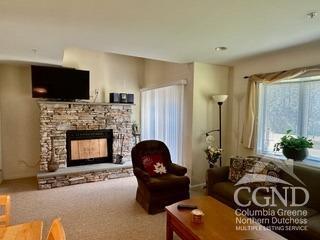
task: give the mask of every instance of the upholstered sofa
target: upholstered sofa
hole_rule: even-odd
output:
[[[320,168],[307,166],[297,162],[293,167],[293,172],[305,185],[305,186],[289,174],[282,170],[279,173],[279,178],[290,183],[295,186],[305,187],[308,191],[310,195],[310,198],[307,204],[298,209],[306,210],[307,214],[306,218],[307,220],[307,231],[279,231],[278,233],[289,239],[296,239],[311,240],[320,239]],[[235,184],[229,180],[229,176],[230,166],[224,166],[224,167],[208,169],[207,174],[207,191],[209,195],[217,199],[235,209],[239,207],[236,203],[234,197],[234,193],[241,185],[235,186]],[[239,191],[238,199],[242,203],[248,203],[248,201],[252,200],[252,195],[247,191]],[[276,199],[277,205],[276,207],[264,207],[264,209],[270,209],[272,208],[276,210],[280,208],[289,209],[291,207],[284,207],[280,199]],[[262,201],[271,194],[260,190],[256,196]],[[306,196],[299,193],[296,197],[297,202],[303,202]],[[275,186],[279,191],[280,193],[284,191],[284,185],[278,184]],[[259,209],[260,207],[254,204],[250,205],[250,209]],[[289,216],[277,216],[277,218],[284,218]],[[292,197],[288,194],[289,201],[292,201]]]

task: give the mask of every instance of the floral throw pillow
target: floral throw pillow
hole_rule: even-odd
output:
[[[277,184],[275,182],[271,182],[269,181],[270,177],[278,179],[279,177],[280,172],[280,168],[275,165],[275,164],[271,162],[261,161],[259,160],[254,162],[254,164],[251,168],[246,170],[246,173],[253,174],[249,176],[250,183],[248,185],[254,188],[259,187],[269,187],[274,186]],[[254,174],[258,174],[259,175],[254,175]]]
[[[239,157],[231,158],[230,165],[229,176],[229,180],[234,183],[237,183],[241,178],[245,176],[249,183],[248,185],[252,187],[257,187],[261,186],[266,187],[273,186],[276,184],[268,181],[268,177],[279,178],[280,168],[275,165],[274,163],[265,161],[261,161],[261,158],[252,156],[254,157],[243,158]]]
[[[154,153],[156,154],[149,154],[143,157],[142,162],[143,167],[146,172],[151,176],[157,176],[162,175],[167,173],[167,170],[165,166],[165,162],[162,158],[162,155],[160,154]]]
[[[235,158],[231,158],[230,161],[229,175],[228,177],[229,181],[233,182],[234,183],[238,182],[244,175],[245,174],[244,163],[244,158],[240,157],[233,157]]]

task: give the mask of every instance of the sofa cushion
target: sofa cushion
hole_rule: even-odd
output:
[[[307,227],[307,231],[303,231],[297,232],[295,233],[300,236],[300,239],[311,240],[320,240],[320,213],[309,218],[308,219]]]
[[[233,196],[234,192],[237,188],[234,185],[234,184],[228,181],[224,181],[226,182],[221,182],[217,183],[212,186],[212,192],[228,200],[233,200]]]
[[[212,188],[212,192],[215,194],[216,194],[229,201],[234,203],[234,193],[237,189],[237,188],[241,186],[234,186],[233,182],[227,181],[226,182],[222,182],[214,184]],[[251,199],[251,194],[248,192],[250,191],[241,190],[243,191],[239,191],[238,198],[240,203],[245,204],[247,204]],[[265,194],[260,192],[257,193],[257,198],[260,204],[264,202],[263,196],[264,198]]]
[[[181,190],[185,189],[189,189],[190,179],[186,176],[179,176],[171,174],[165,174],[160,176],[154,177],[150,177],[149,181],[147,184],[150,191],[159,191],[163,190],[168,191],[172,190],[175,191],[180,188]]]
[[[293,206],[290,206],[291,202],[288,202],[288,206],[283,205],[283,204],[277,196],[275,196],[275,202],[276,206],[275,207],[269,206],[263,208],[268,209],[272,209],[276,211],[276,216],[279,218],[309,218],[313,216],[318,214],[318,213],[315,209],[309,208],[305,206],[301,206],[297,207]],[[296,215],[297,216],[289,214],[297,210],[306,211],[306,216]]]

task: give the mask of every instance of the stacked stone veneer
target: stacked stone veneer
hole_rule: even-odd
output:
[[[52,173],[44,174],[38,174],[38,186],[40,190],[66,186],[85,183],[95,182],[102,181],[110,179],[125,177],[133,176],[133,171],[132,167],[125,166],[120,168],[114,169],[108,169],[96,171],[88,171],[76,173],[62,174],[50,174]]]
[[[40,173],[47,172],[48,170],[48,164],[51,159],[53,159],[59,163],[59,167],[63,168],[67,167],[66,130],[89,130],[112,129],[114,134],[113,149],[114,156],[120,153],[120,144],[116,137],[120,134],[124,135],[123,154],[125,160],[130,159],[130,154],[132,146],[132,130],[131,125],[132,105],[120,104],[103,104],[70,102],[51,102],[39,101],[40,113]],[[85,177],[86,181],[98,180],[106,178],[106,173],[102,172],[89,175]],[[39,176],[38,178],[39,188],[41,184],[47,184],[47,181],[43,176],[40,182]],[[73,176],[80,177],[84,174],[73,174]],[[65,182],[60,175],[60,182]],[[62,185],[56,181],[54,185]],[[52,176],[49,180],[53,181]],[[85,180],[79,180],[80,182]]]
[[[125,159],[129,158],[132,145],[132,138],[131,119],[132,109],[131,105],[94,104],[86,103],[61,103],[39,102],[40,108],[40,144],[41,148],[40,155],[40,172],[44,172],[48,171],[48,163],[52,158],[59,163],[60,167],[66,167],[67,162],[66,133],[67,130],[88,130],[113,129],[114,138],[115,137],[119,134],[124,134],[123,154]],[[120,145],[117,139],[115,138],[113,144],[113,151],[114,155],[120,153]]]

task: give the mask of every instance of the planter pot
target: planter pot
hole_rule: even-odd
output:
[[[51,160],[48,164],[48,171],[50,172],[54,172],[59,169],[59,163],[52,161]]]
[[[221,157],[215,157],[215,158],[207,156],[207,158],[209,165],[210,168],[219,167],[217,165],[220,158]]]
[[[307,148],[299,150],[294,149],[290,148],[283,148],[283,154],[286,158],[295,160],[296,161],[303,161],[308,155],[308,150]]]

